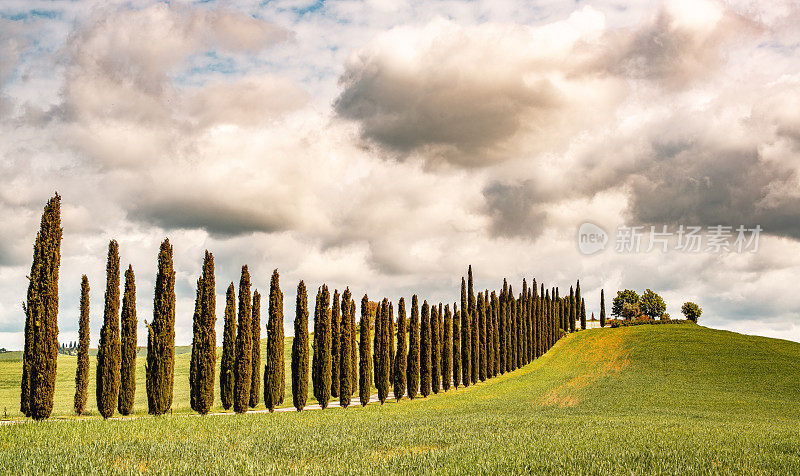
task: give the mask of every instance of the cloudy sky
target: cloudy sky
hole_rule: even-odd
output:
[[[800,200],[800,8],[793,0],[679,1],[393,1],[139,2],[5,0],[0,6],[0,347],[22,348],[22,308],[35,233],[44,203],[57,190],[62,196],[63,238],[59,322],[62,342],[76,339],[80,275],[88,274],[92,288],[92,343],[98,342],[108,240],[119,240],[122,266],[132,263],[137,275],[139,321],[149,320],[158,245],[167,236],[175,247],[178,344],[190,343],[194,288],[205,248],[216,254],[219,329],[225,285],[248,263],[255,286],[264,292],[274,267],[281,273],[288,324],[293,316],[294,291],[300,278],[313,290],[322,283],[392,300],[415,292],[433,302],[457,300],[460,277],[472,263],[478,288],[497,288],[506,276],[517,286],[523,276],[566,288],[579,277],[589,312],[598,312],[600,290],[652,288],[663,295],[674,317],[687,299],[703,307],[702,323],[713,327],[799,340]],[[757,250],[687,252],[671,237],[667,250],[616,251],[615,239],[620,226],[642,226],[644,244],[651,226],[676,232],[680,226],[701,226],[708,240],[708,226],[762,227]],[[584,222],[596,223],[609,234],[608,248],[590,256],[580,252],[576,230]]]

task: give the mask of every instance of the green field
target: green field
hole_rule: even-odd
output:
[[[422,399],[347,409],[233,416],[169,416],[128,421],[76,420],[33,422],[0,427],[0,469],[4,473],[55,472],[73,474],[116,472],[193,473],[408,473],[421,474],[444,473],[653,474],[800,474],[800,344],[699,327],[666,325],[583,331],[563,339],[548,354],[523,368],[479,385]],[[15,384],[2,398],[14,401],[19,365],[3,364],[2,385]],[[186,395],[179,384],[175,405],[185,406]],[[69,408],[70,402],[57,402],[59,412]],[[72,397],[68,389],[60,389],[59,398]]]

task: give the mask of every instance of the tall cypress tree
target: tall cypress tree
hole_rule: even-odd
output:
[[[314,340],[313,371],[314,369],[314,393],[315,397],[323,409],[327,407],[330,398],[331,382],[332,377],[331,370],[331,332],[330,321],[331,317],[330,302],[330,295],[327,286],[323,285],[319,295],[317,308],[315,312],[315,320],[314,327],[315,331]]]
[[[359,363],[359,347],[355,317],[356,309],[356,305],[354,299],[351,298],[349,309],[350,313],[349,314],[351,334],[351,373],[350,371],[351,379],[350,387],[351,391],[351,396],[354,395],[359,386],[359,371],[358,367]]]
[[[256,290],[253,294],[251,310],[251,331],[252,335],[251,340],[252,344],[251,371],[251,381],[249,401],[249,407],[254,408],[258,405],[260,398],[261,376],[260,334],[261,298],[260,293]]]
[[[580,302],[580,316],[581,328],[585,330],[586,328],[586,317],[585,304],[585,300],[582,298]]]
[[[453,342],[452,338],[453,334],[453,322],[449,304],[444,307],[443,336],[441,362],[442,374],[442,387],[445,392],[450,389],[452,380],[453,362],[452,358],[453,346]]]
[[[132,266],[129,266],[125,274],[125,284],[121,315],[121,348],[120,388],[118,399],[118,412],[123,415],[129,415],[133,408],[136,384],[135,380],[137,344],[137,338],[136,331],[137,323],[135,297],[135,278]]]
[[[465,387],[469,386],[471,382],[471,350],[472,346],[471,342],[470,319],[468,311],[468,300],[466,290],[466,286],[464,278],[462,276],[461,289],[461,309],[460,313],[461,333],[461,381]]]
[[[193,410],[203,415],[208,413],[214,401],[214,385],[216,358],[216,297],[214,260],[213,255],[206,250],[204,258],[202,275],[198,281],[197,301],[194,319],[192,351],[190,366],[190,403]]]
[[[499,367],[499,373],[502,374],[506,372],[507,358],[507,350],[506,345],[507,331],[506,320],[505,318],[506,314],[507,282],[504,278],[503,287],[500,293],[499,300],[498,327],[498,337],[499,347],[498,351]]]
[[[508,353],[508,363],[507,370],[512,371],[516,369],[516,301],[513,292],[513,287],[509,286],[507,309],[507,316],[509,335],[509,339],[508,344],[509,348]]]
[[[354,330],[350,326],[350,307],[351,293],[347,287],[342,295],[340,335],[340,343],[339,348],[340,354],[339,363],[340,361],[339,391],[340,406],[345,408],[349,406],[352,393],[350,385],[352,380],[350,373],[351,369],[351,334]]]
[[[292,359],[291,363],[292,381],[292,390],[293,404],[297,411],[301,411],[306,406],[308,391],[309,351],[307,290],[304,281],[300,280],[297,288],[296,307],[296,313],[294,323],[294,337],[292,345]]]
[[[453,383],[454,388],[458,388],[461,381],[461,341],[460,337],[461,335],[460,328],[461,316],[459,311],[455,302],[453,304],[452,337],[452,361],[453,367],[452,371]]]
[[[244,413],[249,405],[249,401],[252,373],[252,319],[251,296],[251,282],[248,267],[243,265],[241,272],[238,301],[238,313],[234,376],[235,382],[233,408],[236,413]]]
[[[407,360],[407,392],[409,399],[414,399],[418,391],[420,380],[420,327],[418,301],[417,295],[412,295],[412,304],[409,322],[409,348]]]
[[[604,292],[603,288],[602,290],[601,288],[601,300],[600,321],[600,325],[601,327],[605,327],[606,316],[605,313]]]
[[[493,370],[492,375],[495,376],[499,374],[500,370],[500,360],[499,355],[500,351],[499,342],[499,300],[497,295],[493,290],[491,297],[492,301],[493,319]]]
[[[224,409],[229,409],[233,403],[234,379],[234,371],[236,347],[236,325],[235,302],[236,298],[234,284],[235,283],[231,282],[226,293],[226,304],[224,318],[223,349],[221,358],[220,375],[220,390],[221,402]]]
[[[570,332],[574,332],[576,329],[576,302],[574,292],[572,286],[570,288],[570,292],[568,304],[569,308],[569,318]]]
[[[41,218],[40,229],[36,236],[26,299],[23,309],[26,316],[22,379],[21,384],[21,411],[27,416],[40,420],[48,418],[52,412],[58,353],[58,281],[60,262],[60,247],[63,234],[60,217],[60,196],[56,193],[46,204]]]
[[[428,302],[424,301],[422,307],[420,333],[421,342],[420,349],[420,393],[423,397],[427,397],[430,393],[431,389],[431,340],[430,317],[430,312]]]
[[[471,383],[474,384],[478,382],[479,378],[479,335],[477,307],[476,299],[473,287],[473,278],[471,264],[468,269],[468,309],[470,321],[470,325],[471,351],[470,349],[471,361],[470,365],[471,373]]]
[[[581,316],[581,311],[582,299],[580,289],[580,282],[578,279],[576,287],[575,299],[576,311],[576,319],[580,319],[581,330],[586,328],[585,316]]]
[[[283,294],[280,288],[278,270],[274,269],[270,282],[270,287],[267,332],[267,342],[265,354],[264,387],[264,401],[267,408],[270,412],[283,401],[284,359],[283,301]]]
[[[378,369],[376,383],[379,399],[382,405],[388,396],[389,388],[389,381],[390,367],[389,357],[390,353],[389,340],[389,306],[388,301],[385,297],[380,305],[380,310],[379,314],[381,322],[379,340],[379,345],[377,350],[380,354],[378,358]]]
[[[441,382],[441,347],[439,330],[440,328],[440,316],[437,308],[434,304],[431,308],[431,389],[434,394],[438,394]]]
[[[119,309],[120,305],[119,288],[120,284],[118,243],[113,239],[109,245],[107,264],[107,283],[105,295],[104,322],[101,330],[97,356],[97,373],[96,392],[98,409],[103,418],[109,418],[114,412],[118,399],[120,380],[120,370]]]
[[[332,374],[331,385],[331,397],[339,397],[339,385],[340,381],[339,377],[341,372],[340,365],[340,342],[341,344],[340,333],[341,316],[340,307],[340,296],[338,290],[335,290],[333,296],[331,318],[331,337],[332,341],[331,356],[331,369]]]
[[[383,321],[381,313],[381,303],[379,302],[376,307],[374,319],[373,346],[373,382],[377,383],[379,379],[380,366],[379,361],[381,355],[382,335],[382,329]]]
[[[87,276],[83,275],[81,281],[80,317],[79,320],[79,342],[77,354],[77,364],[75,381],[76,383],[76,390],[74,400],[74,409],[76,414],[80,415],[84,413],[87,399],[89,364],[89,358],[88,353],[90,342],[89,319],[89,295],[90,289]]]
[[[478,378],[482,381],[486,381],[486,366],[487,362],[486,351],[486,321],[485,310],[486,312],[484,294],[479,291],[477,299],[478,330],[479,354],[478,365]]]
[[[393,373],[394,365],[395,347],[394,349],[395,331],[394,320],[393,303],[389,300],[389,311],[387,323],[388,335],[388,339],[387,343],[389,360],[389,387],[391,388],[393,384]]]
[[[485,307],[485,319],[486,335],[485,339],[486,355],[486,375],[487,379],[493,377],[493,357],[494,359],[493,350],[493,310],[492,306],[493,306],[492,298],[487,289],[484,291]]]
[[[361,317],[359,327],[359,400],[362,406],[369,404],[371,386],[372,370],[372,361],[370,349],[371,349],[369,340],[370,330],[370,320],[369,299],[365,293],[361,301]]]
[[[173,249],[167,238],[161,245],[158,258],[158,269],[156,280],[152,323],[148,325],[147,375],[146,386],[148,401],[148,413],[155,415],[159,415],[168,411],[171,406],[173,393],[174,364],[175,316],[175,273],[173,265]]]
[[[394,360],[393,376],[393,389],[395,398],[399,401],[402,397],[406,390],[407,378],[407,347],[406,349],[407,327],[405,305],[404,298],[400,297],[398,304],[397,337],[397,348]]]

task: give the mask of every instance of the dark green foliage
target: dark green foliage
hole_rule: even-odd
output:
[[[586,329],[586,319],[585,300],[581,298],[580,309],[580,315],[581,329]]]
[[[666,312],[666,304],[661,296],[648,288],[641,296],[640,303],[641,313],[653,319],[659,318]]]
[[[46,203],[41,219],[40,229],[36,237],[26,299],[23,309],[26,316],[21,389],[21,411],[36,420],[48,419],[52,411],[57,366],[58,346],[58,281],[60,262],[60,247],[63,234],[60,217],[60,209],[61,197],[57,194]]]
[[[453,338],[453,321],[449,305],[446,305],[444,309],[443,335],[441,363],[442,375],[442,387],[445,392],[450,388],[452,379],[453,365]]]
[[[378,374],[380,370],[379,362],[378,361],[381,355],[380,348],[382,344],[381,337],[382,339],[382,330],[383,320],[381,317],[381,303],[378,303],[375,311],[374,320],[373,345],[373,382],[377,383],[379,378]]]
[[[370,330],[370,313],[368,296],[365,294],[362,299],[361,304],[361,317],[359,327],[359,400],[363,407],[368,404],[370,396],[372,372],[372,359],[370,353],[371,348],[369,340]]]
[[[283,384],[285,372],[284,365],[284,338],[283,313],[283,294],[280,288],[278,270],[274,269],[270,282],[269,304],[267,328],[267,340],[265,354],[264,385],[264,401],[267,408],[270,412],[284,400],[284,388]]]
[[[146,387],[148,399],[148,412],[156,416],[167,412],[171,406],[173,396],[175,323],[175,272],[173,266],[173,249],[167,238],[161,245],[158,258],[158,269],[156,280],[152,323],[148,325],[148,344],[146,374],[147,372]]]
[[[226,304],[224,318],[223,349],[221,358],[220,375],[220,390],[221,402],[224,409],[229,409],[233,403],[235,352],[236,348],[235,344],[236,338],[235,289],[232,281],[226,291]]]
[[[685,302],[682,306],[681,311],[686,319],[696,323],[698,319],[702,313],[700,306],[693,302]],[[601,316],[602,319],[602,313]]]
[[[576,329],[576,304],[574,291],[571,285],[570,289],[570,293],[569,298],[567,302],[568,308],[569,322],[570,332],[574,332]]]
[[[383,404],[388,396],[389,388],[390,366],[390,345],[389,341],[391,337],[389,333],[389,320],[390,318],[388,301],[385,297],[381,303],[378,318],[381,322],[379,337],[379,344],[376,351],[379,355],[377,361],[378,369],[375,384],[381,404]],[[378,328],[376,323],[376,329]]]
[[[470,380],[473,385],[479,381],[479,335],[477,305],[473,287],[473,282],[472,269],[470,264],[468,271],[468,309],[470,324],[470,337],[471,341],[470,354],[471,358],[470,367]]]
[[[600,316],[600,325],[601,327],[605,327],[606,319],[605,308],[604,295],[604,291],[605,290],[601,289],[601,302],[600,307],[601,305]]]
[[[393,383],[393,375],[395,350],[394,346],[395,336],[394,313],[393,308],[393,303],[389,301],[389,311],[387,323],[388,335],[388,343],[387,341],[389,360],[389,386],[392,387]]]
[[[470,385],[471,381],[471,350],[472,346],[471,342],[470,319],[468,311],[468,301],[466,289],[466,283],[462,276],[461,289],[461,309],[460,313],[461,335],[461,344],[460,348],[461,360],[461,382],[466,387]]]
[[[500,360],[499,356],[500,350],[499,319],[499,311],[500,309],[498,296],[493,291],[491,295],[492,305],[492,324],[493,328],[492,332],[493,342],[493,351],[492,362],[493,366],[492,377],[497,376],[500,372]]]
[[[612,300],[612,315],[618,317],[622,316],[623,307],[625,303],[633,305],[638,305],[640,300],[638,293],[634,291],[629,289],[624,289],[626,290],[618,291],[616,296]]]
[[[350,316],[351,312],[350,308],[351,294],[348,287],[342,294],[340,337],[340,344],[339,346],[340,358],[339,392],[340,406],[347,408],[350,403],[352,393],[351,384],[352,380],[351,373],[351,336],[354,331],[350,324]]]
[[[249,402],[252,372],[252,320],[251,297],[251,282],[248,267],[243,265],[241,272],[238,301],[238,314],[234,374],[234,393],[233,408],[236,413],[244,413],[247,409]]]
[[[308,316],[308,303],[306,286],[302,280],[298,284],[297,290],[296,305],[296,314],[294,322],[294,337],[292,345],[292,358],[291,362],[292,382],[292,389],[293,405],[299,412],[306,406],[308,391],[309,355]]]
[[[331,314],[331,339],[332,343],[331,354],[331,370],[332,374],[331,385],[331,397],[339,397],[339,387],[340,381],[339,377],[341,372],[340,365],[340,346],[341,342],[340,337],[341,311],[340,313],[340,296],[338,290],[334,290]]]
[[[104,316],[104,322],[101,330],[97,356],[97,371],[96,392],[98,411],[104,418],[109,418],[114,412],[118,399],[120,379],[120,370],[119,311],[120,303],[119,290],[120,282],[118,245],[116,241],[112,240],[109,245],[107,265],[107,283],[105,295]]]
[[[260,336],[261,296],[257,289],[253,294],[251,310],[251,329],[252,335],[251,340],[252,344],[251,371],[251,381],[249,403],[249,408],[254,408],[258,405],[260,398],[261,376]]]
[[[478,378],[482,381],[486,380],[487,359],[486,350],[486,309],[484,296],[483,292],[479,292],[477,298],[478,334],[478,338],[479,346],[478,351],[479,355],[478,364]]]
[[[407,324],[404,298],[400,298],[398,305],[397,334],[397,348],[394,360],[393,375],[393,389],[395,397],[399,402],[406,390],[407,378],[407,360],[408,360],[406,344],[407,334]]]
[[[327,407],[330,397],[331,381],[332,377],[331,370],[331,332],[330,321],[331,317],[330,302],[330,295],[327,286],[323,285],[317,296],[317,303],[314,322],[314,337],[312,371],[313,389],[315,397],[323,409]]]
[[[454,301],[453,306],[452,335],[452,357],[453,371],[452,369],[453,384],[454,388],[457,388],[461,382],[461,335],[460,328],[461,316],[459,311],[455,302]]]
[[[136,331],[137,325],[135,291],[135,278],[132,266],[129,266],[125,274],[125,283],[121,315],[121,347],[120,386],[118,400],[118,412],[123,415],[129,415],[133,407],[135,395],[135,379],[137,344],[137,335]]]
[[[507,282],[504,278],[503,286],[499,298],[498,325],[498,339],[499,347],[498,351],[499,369],[498,368],[500,374],[505,373],[507,365],[507,349],[506,345],[508,329],[507,328],[506,316],[507,302]]]
[[[83,275],[81,281],[80,317],[79,320],[79,344],[77,354],[77,364],[75,381],[76,387],[74,402],[74,409],[76,414],[80,415],[84,413],[87,400],[89,361],[88,353],[90,342],[89,317],[89,295],[90,289],[87,276]]]
[[[203,415],[208,413],[214,402],[214,386],[216,355],[216,296],[214,258],[206,249],[205,253],[202,274],[198,281],[197,297],[193,327],[193,333],[192,352],[190,364],[190,405],[193,410]]]
[[[508,346],[509,348],[507,356],[508,360],[507,370],[512,371],[516,369],[516,301],[514,298],[512,286],[509,286],[507,300],[507,310],[508,336]]]
[[[430,319],[431,324],[430,328],[431,340],[431,348],[430,352],[431,358],[431,389],[434,394],[438,394],[441,382],[441,347],[439,330],[441,326],[439,313],[436,306],[432,304]]]
[[[349,315],[351,334],[351,346],[350,344],[351,352],[351,373],[350,371],[351,380],[350,384],[351,396],[355,393],[359,386],[359,372],[358,368],[359,362],[359,347],[355,319],[356,307],[354,299],[351,299],[349,309]]]
[[[420,330],[420,393],[423,397],[427,397],[431,391],[431,342],[430,315],[428,302],[424,301],[422,307]]]
[[[407,360],[407,393],[409,398],[412,399],[417,395],[420,381],[420,326],[418,302],[417,295],[412,295],[412,304],[409,322],[409,348]]]
[[[582,299],[580,289],[580,284],[579,279],[576,284],[575,296],[575,300],[576,320],[580,320],[581,329],[586,329],[585,316],[581,316],[581,311]]]

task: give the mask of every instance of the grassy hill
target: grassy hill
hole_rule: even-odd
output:
[[[691,326],[647,326],[583,331],[562,340],[548,354],[525,367],[482,384],[423,399],[356,408],[295,413],[200,417],[170,416],[129,421],[72,420],[20,424],[0,428],[0,468],[7,472],[57,471],[72,474],[89,472],[340,473],[432,473],[443,469],[448,473],[525,473],[708,474],[715,473],[779,474],[800,473],[800,344]]]

